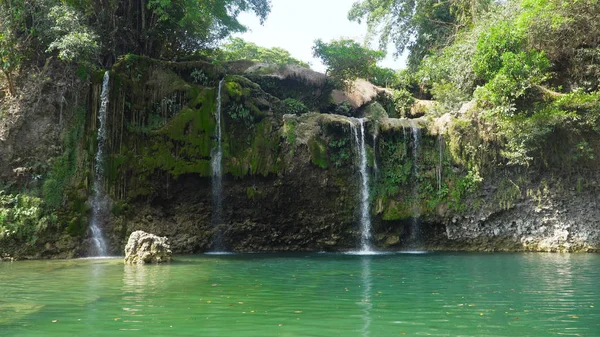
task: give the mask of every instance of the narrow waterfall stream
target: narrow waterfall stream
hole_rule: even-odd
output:
[[[371,221],[370,214],[369,191],[369,174],[367,168],[367,159],[365,139],[365,135],[364,118],[359,119],[355,119],[358,123],[361,129],[357,131],[357,126],[353,120],[350,124],[352,134],[354,138],[357,150],[360,175],[361,179],[360,190],[360,220],[361,232],[360,253],[367,253],[372,252],[371,243]]]
[[[107,70],[104,74],[101,95],[101,104],[98,113],[97,151],[95,158],[95,177],[93,186],[92,213],[90,227],[92,234],[92,240],[94,245],[92,255],[101,257],[107,255],[106,243],[103,236],[102,229],[102,223],[105,219],[107,204],[106,198],[103,187],[104,173],[103,165],[104,163],[104,156],[106,141],[106,122],[107,110],[109,99],[109,73]]]
[[[442,182],[443,164],[443,160],[444,140],[443,135],[440,133],[438,137],[439,155],[439,163],[437,169],[437,177],[438,191],[441,191],[442,187]]]
[[[419,217],[421,212],[421,209],[419,201],[419,179],[420,175],[419,168],[419,151],[421,134],[419,128],[413,120],[410,120],[411,131],[412,135],[412,147],[413,167],[415,179],[413,186],[413,216],[411,222],[411,240],[413,244],[418,244],[421,238],[421,234]]]
[[[216,126],[216,130],[215,134],[217,143],[216,146],[212,151],[212,159],[211,163],[212,171],[212,177],[211,181],[212,191],[212,224],[214,228],[221,225],[222,221],[222,159],[223,155],[222,146],[221,104],[221,95],[224,78],[218,84],[217,107],[215,112]],[[223,251],[223,240],[221,231],[217,230],[214,242],[213,250],[219,251]]]

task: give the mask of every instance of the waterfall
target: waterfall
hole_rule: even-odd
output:
[[[437,171],[437,175],[438,191],[441,191],[442,187],[442,182],[443,162],[443,155],[444,139],[442,134],[440,133],[438,137],[439,153],[439,165]]]
[[[217,145],[212,151],[211,155],[212,159],[211,165],[212,169],[212,225],[215,227],[220,225],[222,221],[222,159],[223,155],[222,150],[222,136],[221,113],[221,95],[224,78],[219,83],[218,87],[217,106],[215,113],[216,125],[216,135]],[[219,229],[215,241],[215,250],[222,250],[222,237]]]
[[[102,233],[101,224],[105,219],[107,207],[106,197],[103,188],[104,172],[103,168],[105,147],[106,143],[106,122],[107,110],[109,99],[109,73],[107,70],[104,74],[101,95],[101,102],[100,109],[98,113],[98,117],[97,150],[95,158],[95,176],[93,188],[94,195],[92,201],[92,215],[90,227],[92,234],[92,239],[96,256],[106,256],[106,244]]]
[[[360,127],[360,137],[355,123],[350,122],[351,131],[354,138],[358,154],[359,166],[361,180],[360,191],[360,214],[361,236],[361,245],[360,251],[363,253],[367,253],[372,251],[371,246],[371,223],[370,214],[369,191],[369,177],[367,169],[367,158],[365,140],[364,118],[358,119],[357,120]]]
[[[419,217],[421,211],[419,201],[419,174],[420,176],[419,167],[419,148],[421,135],[420,134],[420,130],[414,121],[410,120],[411,131],[412,135],[412,145],[413,167],[415,179],[414,178],[413,193],[413,216],[411,222],[411,238],[414,243],[418,242],[420,238],[420,230]]]

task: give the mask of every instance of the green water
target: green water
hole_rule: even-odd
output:
[[[336,254],[310,254],[306,255],[245,255],[180,257],[172,265],[124,266],[120,259],[99,260],[31,261],[0,263],[0,336],[320,336],[600,336],[600,255],[518,254],[403,254],[368,256],[355,256]]]

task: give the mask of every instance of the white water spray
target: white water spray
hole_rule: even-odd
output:
[[[367,253],[372,251],[371,244],[371,223],[370,214],[369,191],[369,175],[367,169],[367,158],[365,140],[365,136],[364,119],[357,119],[360,129],[360,136],[355,123],[350,122],[351,131],[355,141],[358,154],[360,177],[361,175],[360,196],[360,214],[361,236],[361,252]]]
[[[438,191],[441,191],[442,187],[442,182],[443,162],[443,157],[444,139],[442,134],[440,133],[438,138],[439,152],[439,165],[437,171],[437,175]]]
[[[104,74],[101,95],[101,103],[98,115],[98,119],[97,150],[95,158],[95,176],[93,188],[94,193],[92,203],[92,215],[90,227],[92,234],[92,240],[94,245],[95,255],[101,257],[107,254],[105,241],[102,233],[101,224],[104,220],[107,207],[106,197],[102,186],[104,178],[103,172],[104,154],[106,142],[106,122],[107,110],[109,99],[109,73],[107,70]]]
[[[213,226],[219,226],[222,221],[222,159],[223,155],[222,146],[222,136],[221,113],[221,98],[222,86],[224,82],[223,78],[219,83],[217,101],[217,108],[215,112],[216,126],[216,135],[217,145],[212,151],[212,159],[211,163],[212,171],[212,195],[213,205],[212,222]],[[217,231],[217,235],[215,241],[215,250],[222,250],[222,240],[221,233]]]
[[[413,141],[412,146],[413,166],[414,170],[415,180],[413,187],[413,215],[411,223],[411,238],[413,242],[417,242],[420,238],[420,233],[419,218],[421,211],[419,200],[419,156],[420,134],[420,130],[414,121],[411,120],[410,123]]]

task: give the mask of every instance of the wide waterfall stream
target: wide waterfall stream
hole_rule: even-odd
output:
[[[108,71],[106,71],[103,78],[100,108],[98,112],[97,152],[95,158],[95,177],[93,187],[92,212],[90,227],[92,234],[92,239],[94,246],[93,256],[107,256],[107,250],[102,231],[102,222],[105,221],[107,202],[103,187],[104,175],[104,168],[103,170],[104,160],[107,128],[106,124],[107,110],[109,99],[109,80],[110,76]]]

